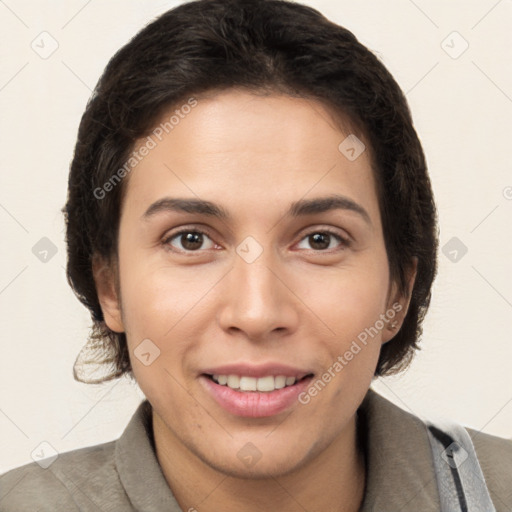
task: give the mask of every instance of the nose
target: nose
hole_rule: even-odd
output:
[[[300,301],[293,291],[293,283],[290,274],[283,265],[279,265],[268,251],[264,251],[255,261],[249,263],[239,256],[235,255],[234,267],[223,280],[222,299],[217,318],[220,325],[224,330],[233,333],[242,333],[249,339],[253,341],[265,341],[296,332],[300,316]]]

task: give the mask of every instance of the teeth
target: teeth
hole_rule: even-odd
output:
[[[240,379],[238,376],[233,375],[229,375],[227,379],[227,386],[233,389],[239,389]]]
[[[273,376],[269,376],[257,379],[257,383],[256,383],[258,392],[259,391],[266,392],[273,391],[275,388],[275,380]]]
[[[260,378],[246,376],[228,375],[220,375],[216,374],[212,376],[214,381],[221,385],[226,385],[232,389],[243,391],[252,391],[269,392],[295,384],[297,378],[293,377],[277,376],[267,376]]]
[[[287,377],[285,382],[286,386],[292,385],[294,384],[296,379],[294,378],[296,377]]]
[[[275,379],[275,388],[278,389],[284,388],[286,384],[286,377],[282,376],[276,376]]]
[[[241,391],[256,391],[257,387],[257,380],[261,380],[253,377],[249,377],[243,376],[241,377],[240,378],[240,386],[239,386]]]

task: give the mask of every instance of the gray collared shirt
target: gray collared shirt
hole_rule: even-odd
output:
[[[153,439],[151,406],[146,399],[140,404],[120,438],[115,441],[62,453],[46,470],[34,462],[10,471],[0,477],[0,512],[164,512],[182,512],[165,479],[156,456]],[[367,472],[364,499],[360,512],[439,511],[439,500],[431,451],[425,425],[419,418],[401,409],[370,389],[358,411],[358,428],[365,453]],[[497,512],[512,512],[512,441],[467,429],[471,436]]]

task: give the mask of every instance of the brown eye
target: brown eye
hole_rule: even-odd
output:
[[[312,248],[320,250],[327,249],[329,248],[331,236],[327,234],[323,233],[316,233],[308,236],[309,242]]]
[[[203,235],[200,233],[191,232],[191,233],[180,234],[180,240],[183,248],[187,250],[194,250],[198,249],[202,246],[203,242]]]
[[[183,230],[167,238],[163,243],[176,249],[187,252],[196,252],[200,249],[208,249],[214,247],[213,243],[206,233],[195,230]],[[205,242],[209,241],[209,245],[206,247],[202,247]]]
[[[339,242],[338,247],[339,248],[349,247],[349,241],[345,238],[336,233],[329,231],[316,231],[308,234],[301,240],[307,241],[311,249],[318,251],[324,251],[328,249],[334,249],[332,242],[336,240]]]

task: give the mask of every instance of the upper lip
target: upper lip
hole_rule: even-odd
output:
[[[294,377],[298,380],[314,372],[294,367],[277,363],[269,363],[258,365],[243,363],[239,363],[237,364],[226,364],[221,366],[208,368],[203,371],[202,374],[215,375],[229,375],[248,376],[258,378],[268,376],[277,376]]]

